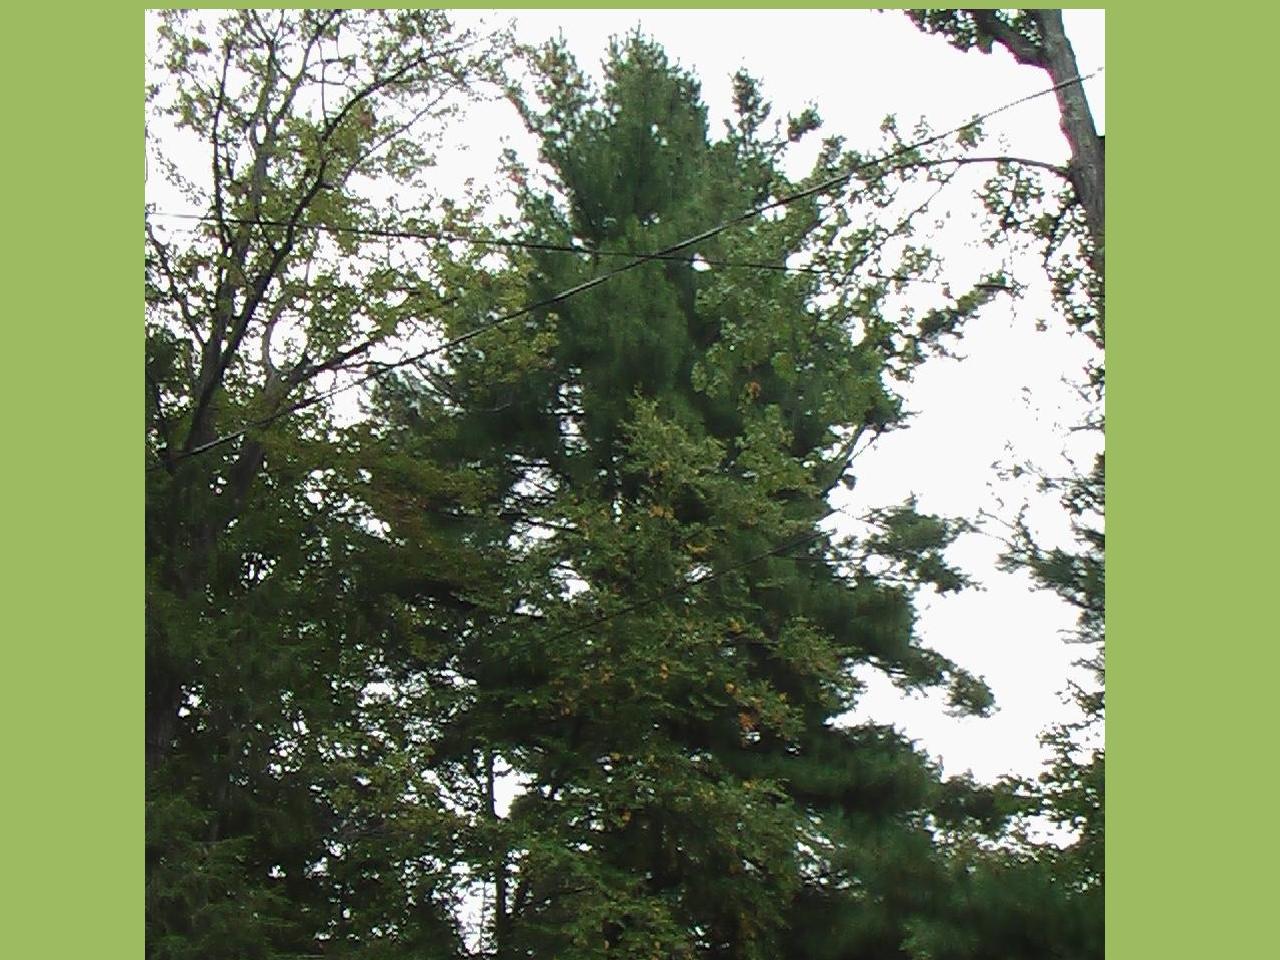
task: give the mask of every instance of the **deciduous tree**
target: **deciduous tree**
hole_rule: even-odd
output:
[[[419,518],[402,552],[380,532],[406,494],[454,505],[475,497],[475,479],[463,471],[416,471],[394,492],[370,483],[370,467],[394,471],[397,459],[367,428],[341,429],[325,397],[406,337],[434,330],[435,282],[446,261],[381,236],[427,219],[431,210],[429,147],[449,115],[496,73],[494,39],[455,30],[440,12],[246,11],[218,15],[168,11],[153,16],[155,58],[148,74],[149,167],[166,206],[148,208],[145,228],[147,543],[146,735],[148,956],[159,958],[271,958],[314,954],[321,946],[375,957],[387,941],[446,957],[460,946],[448,910],[457,840],[453,814],[421,778],[425,733],[441,699],[422,685],[378,693],[378,685],[439,670],[439,654],[422,635],[423,607],[462,608],[474,560],[447,524]],[[179,203],[198,220],[168,217]],[[405,795],[420,797],[406,816]]]

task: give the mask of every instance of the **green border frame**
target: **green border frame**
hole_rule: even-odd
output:
[[[1249,958],[1275,955],[1275,865],[1280,848],[1272,818],[1276,806],[1275,681],[1280,664],[1271,602],[1278,563],[1270,553],[1277,534],[1274,370],[1280,335],[1274,292],[1262,288],[1275,274],[1275,241],[1267,235],[1280,205],[1263,169],[1274,134],[1267,118],[1277,12],[1257,4],[1215,14],[1203,6],[1187,15],[1136,4],[1108,6],[1109,82],[1111,318],[1108,352],[1108,731],[1107,944],[1111,958]]]
[[[1109,70],[1112,302],[1109,415],[1110,485],[1108,950],[1111,957],[1225,958],[1265,956],[1278,841],[1272,824],[1275,680],[1280,664],[1268,602],[1277,565],[1268,548],[1280,531],[1272,505],[1277,459],[1267,425],[1280,338],[1274,294],[1261,286],[1276,271],[1271,226],[1277,206],[1268,148],[1276,13],[1259,5],[1215,17],[1202,7],[1187,16],[1128,2],[1108,7]],[[143,820],[142,789],[143,483],[139,420],[138,251],[127,238],[140,209],[141,9],[115,3],[47,12],[19,5],[7,21],[4,181],[8,195],[3,401],[8,442],[2,489],[9,513],[3,671],[6,916],[19,922],[4,938],[13,957],[142,957]],[[766,7],[778,4],[564,3],[560,7]]]
[[[143,701],[143,452],[137,428],[141,411],[142,333],[138,320],[142,110],[141,10],[116,3],[64,9],[17,5],[5,17],[3,182],[5,199],[3,414],[5,431],[3,478],[5,578],[3,596],[3,799],[4,951],[12,957],[134,959],[142,955],[143,825],[142,705]]]

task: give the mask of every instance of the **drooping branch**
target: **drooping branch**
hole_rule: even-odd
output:
[[[1070,178],[1070,169],[1057,164],[1021,157],[992,155],[992,156],[960,157],[946,157],[916,160],[902,166],[897,169],[925,168],[946,165],[1003,164],[1032,167],[1045,170],[1065,179]]]
[[[1044,70],[1054,82],[1061,127],[1072,155],[1064,173],[1071,184],[1074,198],[1083,210],[1089,243],[1088,260],[1100,281],[1105,277],[1105,161],[1103,137],[1099,136],[1088,103],[1075,54],[1065,32],[1061,10],[1041,9],[1008,11],[1002,10],[910,10],[907,15],[924,31],[944,36],[952,45],[964,51],[975,47],[988,53],[997,42],[1020,63]],[[1100,335],[1105,332],[1104,313],[1099,302],[1097,322]]]

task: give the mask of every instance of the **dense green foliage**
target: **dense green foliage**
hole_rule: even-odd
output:
[[[898,404],[883,382],[887,358],[874,294],[821,310],[812,304],[818,283],[811,275],[755,270],[700,270],[688,263],[658,261],[539,313],[530,326],[555,330],[542,362],[516,382],[501,377],[503,353],[481,337],[455,358],[454,389],[466,398],[458,435],[500,480],[511,541],[521,543],[519,621],[487,627],[483,655],[498,662],[469,676],[477,692],[472,721],[525,786],[504,827],[496,944],[501,955],[753,957],[823,955],[835,942],[858,955],[894,955],[921,891],[898,890],[899,869],[933,876],[923,817],[936,782],[922,757],[888,729],[833,727],[857,695],[852,668],[870,661],[909,685],[953,680],[957,701],[985,706],[985,689],[915,640],[909,587],[868,573],[870,554],[888,559],[908,577],[959,583],[937,556],[956,528],[906,509],[878,518],[881,534],[854,548],[823,532],[828,490],[846,474],[850,437],[895,423]],[[523,192],[525,215],[535,240],[599,250],[658,249],[767,198],[793,190],[773,160],[786,145],[765,132],[767,110],[748,76],[738,77],[738,121],[721,139],[711,140],[695,83],[641,39],[614,48],[603,92],[593,92],[558,45],[539,52],[539,106],[522,108],[554,178],[551,190]],[[697,247],[703,258],[779,263],[821,238],[818,203],[811,201]],[[530,300],[539,301],[592,275],[593,259],[540,253],[529,262]],[[889,861],[882,875],[854,868],[863,853]],[[825,931],[807,947],[798,935],[822,915]],[[841,160],[833,147],[822,156],[815,182]]]
[[[440,201],[424,194],[425,139],[472,90],[498,88],[502,39],[456,36],[443,13],[232,13],[206,35],[198,16],[162,14],[151,118],[197,135],[212,151],[212,182],[180,184],[211,222],[181,237],[147,224],[147,950],[150,958],[430,957],[897,958],[1094,955],[1081,903],[1042,859],[992,847],[1023,802],[1011,789],[943,779],[929,760],[893,728],[845,721],[862,688],[854,671],[871,665],[907,688],[947,686],[955,710],[983,714],[992,704],[984,684],[921,643],[914,629],[914,592],[966,587],[943,553],[966,523],[919,514],[911,502],[859,518],[857,535],[834,534],[830,493],[854,483],[853,456],[872,437],[904,425],[894,387],[991,295],[982,286],[909,324],[890,309],[892,292],[931,263],[928,250],[885,246],[911,229],[872,222],[909,172],[865,164],[839,195],[813,194],[687,248],[701,259],[644,261],[597,286],[476,334],[479,325],[557,295],[617,264],[610,254],[662,248],[866,160],[832,139],[799,183],[781,172],[788,147],[820,126],[814,110],[778,122],[749,75],[735,77],[735,121],[713,135],[696,81],[640,36],[615,43],[596,91],[560,44],[527,52],[534,88],[506,90],[541,146],[541,173],[508,158],[527,253],[442,244],[391,245],[384,234],[481,233],[480,198]],[[361,415],[340,417],[326,392],[376,374]],[[387,359],[428,337],[461,338],[453,348],[410,365]],[[1064,821],[1093,796],[1056,781]],[[1046,583],[1081,573],[1036,554]],[[374,180],[405,191],[391,204],[368,193]],[[775,270],[799,258],[827,272]]]
[[[156,217],[147,223],[147,911],[149,955],[158,958],[269,958],[315,954],[318,935],[378,957],[380,941],[393,937],[397,948],[452,955],[459,946],[449,901],[459,844],[454,812],[420,786],[431,716],[444,707],[418,662],[440,667],[418,632],[420,604],[433,603],[445,617],[466,606],[477,560],[450,522],[416,515],[412,535],[393,545],[371,521],[396,516],[409,495],[447,504],[474,502],[482,490],[467,472],[406,462],[364,426],[340,431],[319,397],[332,380],[372,358],[380,344],[424,325],[423,296],[406,298],[402,290],[426,288],[437,269],[431,255],[390,263],[381,244],[352,231],[402,224],[411,212],[370,204],[363,185],[372,180],[411,187],[421,174],[430,138],[470,87],[494,75],[489,43],[455,33],[440,13],[240,12],[216,20],[190,13],[161,13],[148,93],[150,133],[176,146],[154,151],[154,168],[210,217],[191,232]],[[205,145],[210,166],[180,160],[183,133]],[[377,463],[405,472],[394,489],[369,478]],[[241,439],[235,432],[254,419],[270,422]],[[346,233],[307,230],[308,223],[325,223]]]

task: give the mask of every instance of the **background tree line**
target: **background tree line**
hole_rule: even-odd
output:
[[[638,34],[616,41],[597,89],[561,44],[515,49],[507,37],[460,31],[440,12],[240,11],[219,19],[161,13],[146,101],[158,169],[205,218],[184,231],[146,227],[147,724],[147,955],[157,958],[414,957],[1079,957],[1101,955],[1101,759],[1070,730],[1055,731],[1059,760],[1037,784],[948,779],[891,727],[837,724],[859,696],[854,669],[870,664],[905,687],[946,686],[957,711],[990,709],[983,683],[928,647],[913,629],[915,591],[965,588],[943,551],[970,521],[920,514],[911,502],[859,518],[859,536],[834,533],[828,493],[856,481],[853,458],[880,433],[905,427],[896,385],[963,334],[963,321],[1017,280],[994,274],[905,323],[888,306],[937,262],[903,197],[947,181],[947,157],[975,155],[981,128],[905,142],[887,125],[885,146],[861,151],[828,137],[811,172],[794,182],[781,171],[789,147],[821,129],[816,110],[778,119],[747,72],[734,78],[734,122],[712,132],[696,80]],[[1103,343],[1101,176],[1065,85],[1060,94],[1074,160],[1058,177],[1000,162],[985,193],[994,222],[1038,239],[1067,318]],[[539,165],[510,154],[505,171],[515,217],[491,217],[492,191],[433,197],[429,155],[449,120],[481,96],[508,96],[540,143]],[[1082,638],[1101,654],[1101,465],[1062,487],[1080,522],[1081,552],[1040,550],[1024,524],[1011,529],[1008,559],[1082,606]],[[1038,12],[928,11],[918,22],[958,44],[1003,45],[1063,82],[1060,18]],[[1021,825],[1044,813],[1078,830],[1065,850],[1029,841]],[[203,170],[168,152],[180,136],[199,146]],[[1101,719],[1101,691],[1079,691],[1090,716]],[[509,78],[515,56],[535,79],[525,88]]]

